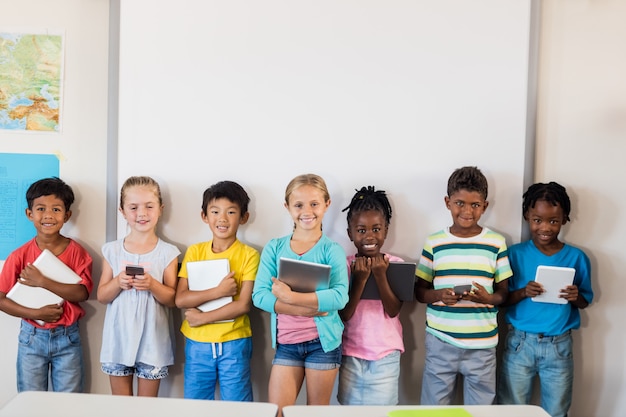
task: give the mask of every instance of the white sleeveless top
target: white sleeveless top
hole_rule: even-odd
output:
[[[158,367],[168,366],[174,364],[174,331],[171,308],[162,305],[153,297],[151,291],[140,291],[132,289],[122,291],[107,307],[103,328],[102,345],[100,359],[101,363],[112,363],[133,366],[138,362]],[[162,282],[164,270],[180,253],[177,247],[159,239],[156,246],[151,252],[139,255],[127,252],[124,248],[123,239],[103,244],[102,250],[103,256],[113,270],[113,276],[117,276],[128,264],[140,265],[156,279]]]

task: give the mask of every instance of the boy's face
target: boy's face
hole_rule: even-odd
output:
[[[71,211],[66,209],[63,201],[53,194],[36,198],[33,200],[32,209],[26,208],[26,217],[32,222],[36,229],[38,236],[48,236],[52,237],[59,234],[61,229],[71,216]]]
[[[469,191],[462,189],[445,198],[445,203],[452,216],[453,224],[449,231],[454,235],[460,237],[471,237],[477,235],[482,231],[482,227],[478,223],[482,215],[486,210],[488,203],[478,191]]]
[[[376,210],[369,210],[357,213],[351,218],[348,230],[348,235],[353,242],[357,250],[359,256],[374,257],[379,254],[387,236],[388,228],[383,214]]]
[[[226,198],[219,198],[210,201],[207,206],[207,210],[206,215],[203,211],[201,214],[203,221],[208,224],[213,235],[213,239],[235,240],[239,225],[245,224],[249,217],[249,213],[242,214],[239,206]]]
[[[537,200],[534,207],[530,207],[524,217],[528,221],[532,240],[537,248],[541,249],[550,247],[553,245],[560,245],[558,238],[561,228],[567,221],[561,206],[557,204],[556,206],[544,200]]]

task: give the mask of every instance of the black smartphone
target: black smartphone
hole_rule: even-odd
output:
[[[470,292],[472,287],[471,283],[466,285],[458,285],[454,286],[454,291],[455,295],[460,296],[464,294],[466,292]]]
[[[144,268],[140,266],[132,265],[127,265],[126,268],[126,275],[134,276],[137,275],[143,275],[144,273]]]

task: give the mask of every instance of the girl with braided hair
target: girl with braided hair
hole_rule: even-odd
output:
[[[348,256],[347,260],[351,274],[351,282],[348,305],[339,313],[345,325],[342,346],[342,365],[339,372],[338,401],[345,405],[394,405],[398,403],[398,383],[400,368],[400,356],[404,349],[401,323],[398,316],[402,303],[392,291],[387,279],[387,270],[390,262],[402,262],[401,258],[380,252],[388,233],[392,211],[388,198],[384,191],[368,186],[357,190],[349,205],[343,211],[347,210],[348,236],[357,249],[356,254]],[[360,299],[368,280],[375,280],[381,299]]]

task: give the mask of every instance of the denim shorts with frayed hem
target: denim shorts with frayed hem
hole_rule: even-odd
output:
[[[108,363],[102,363],[101,368],[104,373],[111,376],[126,376],[135,374],[139,378],[151,380],[165,379],[168,375],[168,366],[158,367],[139,362],[132,366],[127,366],[122,364]]]
[[[341,346],[328,352],[324,352],[319,338],[310,341],[292,344],[282,344],[278,343],[277,346],[273,364],[277,365],[301,367],[318,370],[330,370],[340,368],[342,359]]]

